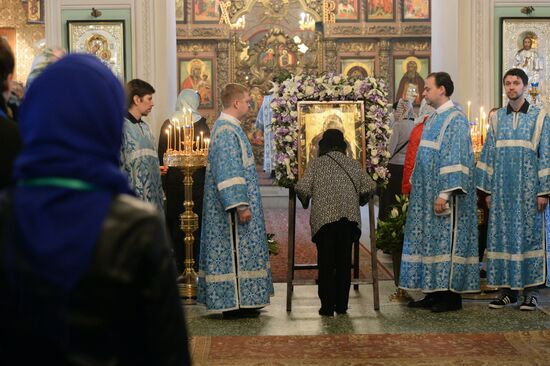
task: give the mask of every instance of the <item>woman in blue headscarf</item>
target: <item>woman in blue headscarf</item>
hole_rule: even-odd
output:
[[[0,344],[0,358],[3,364],[138,365],[183,365],[189,363],[185,329],[172,264],[162,221],[154,208],[132,197],[128,182],[119,169],[119,159],[125,103],[122,86],[110,70],[94,57],[85,55],[70,55],[45,69],[32,84],[22,105],[20,119],[24,147],[14,166],[15,189],[2,195],[0,202]]]
[[[162,177],[163,188],[166,196],[166,221],[169,233],[171,237],[177,266],[179,273],[183,272],[184,266],[185,252],[183,242],[184,235],[180,227],[180,216],[183,212],[184,192],[183,175],[180,169],[174,168],[169,168],[166,175]],[[176,104],[176,112],[186,109],[191,111],[192,115],[191,119],[194,127],[194,141],[199,137],[205,139],[210,137],[210,131],[205,118],[200,115],[197,110],[200,104],[200,96],[197,91],[190,89],[183,89],[178,96]],[[202,214],[205,176],[206,168],[200,168],[193,175],[193,182],[192,193],[194,204],[193,210],[198,216],[199,228],[202,222]],[[158,147],[159,161],[163,162],[163,156],[167,149],[167,140],[165,132],[170,126],[170,119],[166,119],[161,128]],[[198,270],[198,263],[200,244],[200,229],[194,232],[193,256],[195,261],[195,270]]]

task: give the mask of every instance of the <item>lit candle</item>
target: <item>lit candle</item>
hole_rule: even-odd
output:
[[[467,115],[468,123],[471,119],[471,101],[468,101],[467,104]]]
[[[181,149],[181,129],[179,125],[177,128],[177,137],[179,138],[179,142],[180,143],[176,142],[177,146],[177,150],[180,151]]]
[[[205,146],[206,152],[208,152],[210,139],[208,138],[206,138],[205,141]]]
[[[199,146],[200,148],[200,138],[198,135],[196,138],[196,150],[198,151],[200,150]]]
[[[167,150],[170,150],[170,130],[167,128],[165,131],[165,132],[167,135]]]
[[[174,124],[170,126],[171,130],[171,133],[173,137],[174,141],[172,141],[172,149],[175,150],[177,146],[177,144],[176,137],[177,139],[176,133],[176,129],[175,122],[174,120]]]
[[[203,131],[200,132],[200,137],[201,145],[203,146],[200,146],[200,149],[203,150],[204,148],[204,142]]]

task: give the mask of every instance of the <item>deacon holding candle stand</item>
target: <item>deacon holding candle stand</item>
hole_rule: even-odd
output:
[[[206,151],[206,146],[210,136],[210,131],[205,118],[199,114],[197,110],[200,104],[200,96],[194,89],[183,89],[177,97],[175,116],[181,117],[167,119],[162,125],[159,139],[158,150],[159,161],[163,161],[164,154],[169,151],[186,149],[183,142],[194,141],[193,149]],[[178,273],[182,273],[184,269],[185,252],[183,243],[184,234],[180,227],[180,216],[184,210],[184,193],[183,174],[182,170],[176,167],[169,167],[166,175],[162,177],[162,184],[166,198],[166,220],[168,231],[171,236]],[[192,196],[194,204],[194,211],[198,216],[199,229],[202,221],[202,206],[204,192],[205,168],[199,168],[193,174]],[[193,254],[195,263],[194,268],[197,272],[200,243],[200,229],[194,233]]]

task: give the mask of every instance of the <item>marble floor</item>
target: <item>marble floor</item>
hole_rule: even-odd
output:
[[[246,319],[223,319],[221,315],[207,313],[204,307],[199,305],[185,305],[185,311],[190,336],[232,336],[305,335],[361,334],[432,333],[468,333],[501,332],[550,329],[550,289],[541,290],[539,310],[529,312],[520,311],[517,306],[512,306],[499,310],[488,309],[489,299],[472,299],[463,301],[463,310],[455,312],[436,314],[426,310],[410,309],[403,305],[389,302],[389,296],[395,289],[392,281],[382,281],[380,285],[380,311],[373,310],[372,286],[368,285],[361,286],[357,292],[351,289],[348,314],[329,318],[319,316],[317,312],[319,305],[316,286],[295,286],[291,313],[286,313],[286,284],[280,283],[275,284],[275,295],[270,306],[264,308],[258,318]],[[423,294],[413,293],[413,297],[418,298]]]

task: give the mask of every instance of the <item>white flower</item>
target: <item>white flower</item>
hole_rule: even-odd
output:
[[[310,96],[312,96],[314,93],[314,87],[309,85],[305,87],[305,95]]]
[[[337,84],[340,83],[341,79],[341,77],[339,76],[335,76],[333,79],[333,83]]]
[[[292,136],[290,135],[286,135],[284,139],[284,140],[288,142],[292,142],[294,140]]]
[[[290,116],[296,118],[298,116],[298,112],[296,111],[291,111]]]
[[[342,92],[346,95],[352,93],[353,89],[351,86],[347,85],[346,85],[342,88]]]
[[[371,163],[375,165],[378,165],[379,163],[379,159],[378,157],[374,157],[371,159]]]
[[[394,207],[391,211],[390,217],[391,216],[392,218],[396,218],[399,214],[399,213],[398,209]]]
[[[374,123],[369,123],[367,127],[368,127],[369,130],[374,131],[376,128],[376,124]]]

